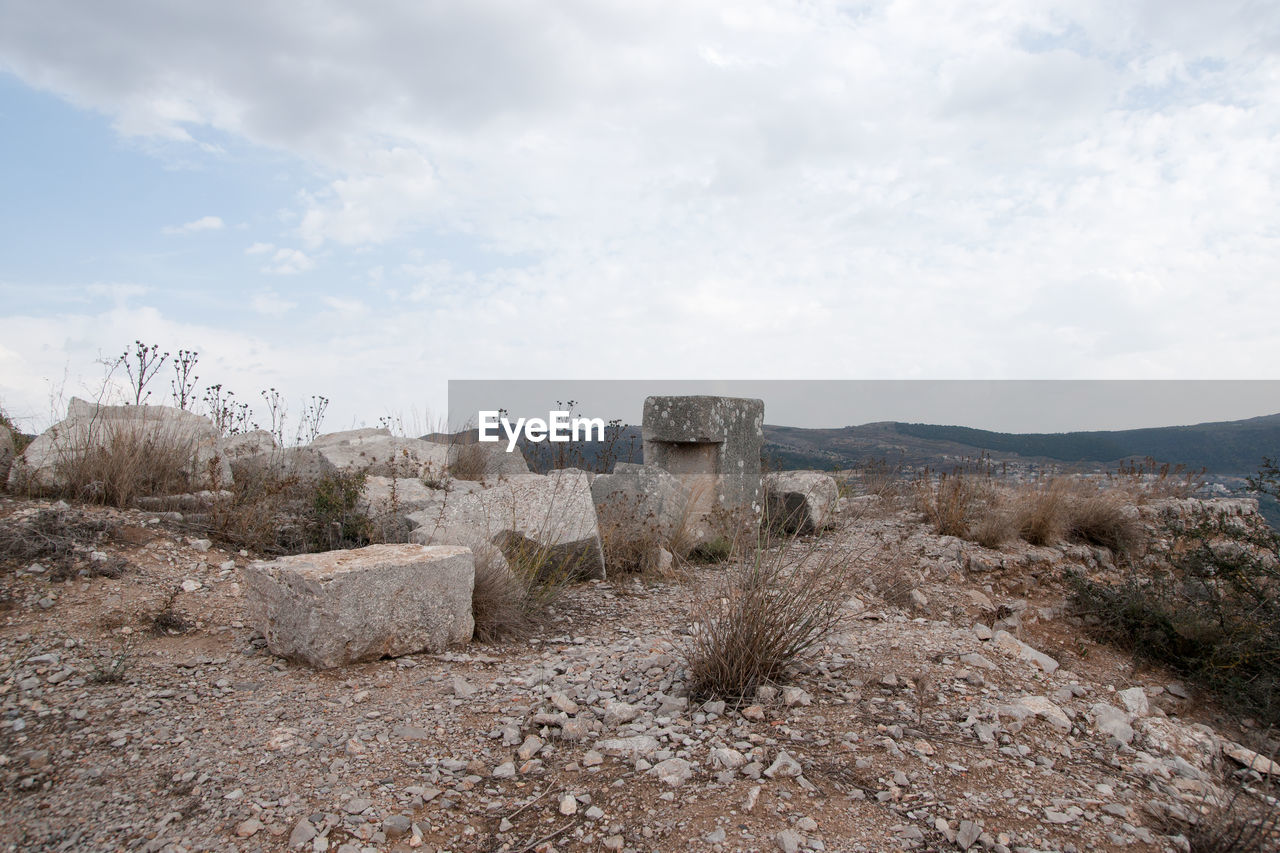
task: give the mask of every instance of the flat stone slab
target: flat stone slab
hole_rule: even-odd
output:
[[[439,652],[470,640],[474,626],[470,602],[474,581],[474,558],[469,548],[449,545],[374,545],[365,548],[285,557],[269,562],[255,562],[245,568],[246,592],[251,623],[265,636],[270,652],[323,669],[380,658],[423,652]]]

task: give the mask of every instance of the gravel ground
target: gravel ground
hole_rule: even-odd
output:
[[[573,587],[533,639],[316,672],[271,656],[245,620],[240,574],[250,558],[190,537],[155,513],[82,508],[112,528],[86,567],[126,566],[117,578],[24,563],[4,568],[0,583],[0,843],[5,850],[328,851],[872,851],[966,849],[1002,851],[1185,850],[1168,815],[1188,814],[1239,768],[1221,750],[1244,738],[1166,673],[1135,670],[1131,660],[1087,641],[1064,617],[1058,577],[1069,565],[1094,574],[1111,570],[1108,554],[1079,546],[992,551],[931,534],[908,514],[887,509],[843,522],[820,546],[853,549],[848,568],[865,579],[844,626],[790,684],[762,692],[750,706],[691,705],[683,693],[683,650],[698,592],[724,569],[700,568],[664,582],[600,581]],[[11,524],[48,505],[9,500],[0,504],[0,522]]]

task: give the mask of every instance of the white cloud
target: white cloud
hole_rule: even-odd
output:
[[[167,235],[182,235],[206,231],[222,230],[225,226],[223,220],[216,216],[205,216],[178,226],[166,226],[161,230]]]
[[[265,273],[280,275],[292,275],[308,271],[315,267],[315,261],[300,250],[291,248],[277,248],[272,256],[271,262],[261,269]]]
[[[317,315],[346,314],[354,350],[395,363],[433,363],[440,374],[552,375],[588,369],[596,375],[1260,376],[1280,360],[1274,280],[1280,265],[1280,183],[1280,63],[1271,46],[1280,27],[1280,8],[1248,3],[981,0],[955,5],[883,0],[858,4],[754,2],[728,9],[713,2],[598,3],[555,8],[486,0],[463,4],[315,4],[303,18],[246,3],[213,20],[180,3],[145,8],[58,0],[35,6],[1,0],[0,62],[28,82],[110,115],[122,133],[181,140],[222,134],[284,152],[313,170],[273,239],[247,248],[272,275],[350,271],[366,315],[339,308],[346,295],[317,294],[305,304]],[[274,294],[257,294],[254,310],[288,303]],[[403,243],[426,246],[420,259],[396,257]],[[362,273],[375,263],[385,272],[373,289]],[[389,252],[372,260],[351,255],[370,246]],[[410,311],[383,311],[401,293]]]
[[[342,299],[334,297],[323,297],[321,302],[333,311],[346,315],[358,315],[366,313],[369,307],[362,301],[353,299]]]
[[[254,312],[265,315],[281,315],[291,311],[297,307],[297,302],[283,298],[272,292],[254,294],[249,304]]]

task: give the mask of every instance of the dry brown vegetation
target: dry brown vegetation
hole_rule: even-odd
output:
[[[517,576],[494,546],[473,548],[475,556],[475,574],[472,595],[472,611],[475,622],[474,635],[477,641],[485,643],[527,635],[535,623],[529,606],[528,581]]]
[[[56,467],[58,476],[66,484],[56,489],[42,488],[18,469],[15,492],[30,496],[43,495],[60,497],[119,507],[128,507],[139,497],[176,494],[190,491],[203,474],[195,442],[165,428],[147,429],[146,425],[94,424],[89,429],[102,433],[98,441],[87,440],[60,449]]]
[[[1134,500],[1130,494],[1094,481],[1054,477],[1034,484],[1006,485],[974,475],[956,474],[916,480],[914,491],[916,506],[939,534],[957,536],[993,549],[1017,537],[1033,545],[1052,545],[1069,540],[1107,547],[1118,553],[1128,553],[1142,546],[1143,529],[1131,507]]]
[[[686,651],[690,696],[696,699],[720,698],[738,700],[749,698],[760,685],[785,681],[791,668],[802,661],[838,627],[848,612],[845,606],[853,587],[854,556],[841,549],[804,547],[795,539],[775,543],[766,540],[753,540],[744,548],[736,549],[736,564],[726,571],[722,579],[698,604],[693,632]]]
[[[456,447],[455,456],[449,467],[449,474],[457,480],[470,481],[480,481],[484,479],[488,457],[481,445],[477,443],[460,443]]]
[[[616,495],[597,507],[597,516],[606,569],[611,573],[650,573],[659,568],[661,549],[667,546],[658,522],[651,512],[644,510],[640,497]]]

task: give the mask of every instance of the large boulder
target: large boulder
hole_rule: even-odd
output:
[[[444,651],[448,646],[468,642],[474,627],[471,604],[475,568],[471,550],[460,546],[375,545],[360,549],[283,557],[275,561],[250,563],[245,572],[247,603],[252,624],[265,636],[270,652],[323,669],[389,656]]]
[[[444,481],[449,463],[449,448],[445,445],[418,439],[394,436],[388,429],[366,428],[319,436],[309,445],[339,470],[346,472],[363,472],[369,475],[403,478],[421,478]]]
[[[9,473],[9,488],[57,489],[68,485],[67,471],[98,451],[135,454],[143,461],[163,455],[178,460],[187,480],[188,489],[217,488],[232,481],[231,468],[218,452],[219,433],[209,419],[184,410],[165,406],[141,405],[118,406],[96,405],[73,397],[66,417],[37,437],[14,463]]]
[[[531,474],[515,476],[495,486],[469,494],[450,494],[442,505],[429,508],[408,516],[419,527],[412,534],[413,541],[425,544],[440,543],[465,544],[479,540],[496,544],[512,564],[527,567],[531,560],[536,561],[535,571],[603,579],[605,571],[598,524],[587,472],[575,469],[562,469],[544,476]]]
[[[774,527],[788,533],[805,533],[821,530],[833,521],[839,496],[838,486],[834,478],[829,475],[814,471],[787,471],[767,473],[763,479],[767,520]]]
[[[662,571],[669,566],[672,551],[684,554],[696,543],[691,531],[688,497],[680,480],[663,468],[618,462],[612,473],[596,476],[591,485],[607,567],[611,570],[638,571],[655,570]]]
[[[458,480],[492,482],[530,473],[526,459],[518,446],[508,452],[505,443],[454,442],[447,445],[450,474]]]
[[[596,476],[591,484],[591,493],[599,516],[614,519],[630,518],[636,525],[652,528],[663,542],[669,542],[685,520],[688,497],[679,479],[661,467],[617,462],[612,473]]]
[[[234,477],[238,480],[253,480],[268,477],[275,480],[295,480],[299,482],[314,482],[333,475],[337,472],[336,466],[318,450],[310,446],[282,448],[278,446],[273,435],[262,429],[251,432],[223,438],[220,443],[220,451],[227,460]]]

